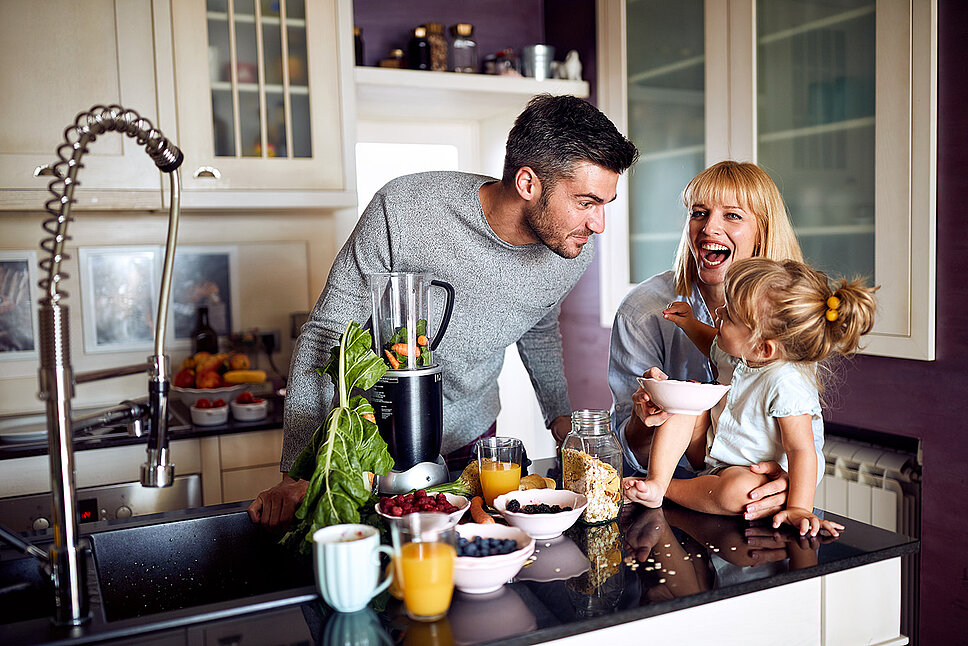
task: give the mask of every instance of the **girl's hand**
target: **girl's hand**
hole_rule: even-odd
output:
[[[694,319],[694,314],[690,305],[683,301],[673,301],[662,313],[664,318],[674,323],[680,327],[687,324]]]
[[[652,402],[648,392],[640,385],[632,397],[635,413],[640,420],[648,427],[656,427],[673,415],[664,411]],[[644,373],[643,377],[659,380],[665,380],[669,377],[657,367],[652,367]]]
[[[820,519],[809,510],[801,508],[789,508],[776,514],[773,520],[773,527],[778,528],[785,523],[790,525],[797,529],[800,535],[815,537],[822,528],[834,537],[839,536],[839,530],[843,530],[844,526],[832,521]]]

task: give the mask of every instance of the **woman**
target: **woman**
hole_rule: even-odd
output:
[[[662,312],[673,300],[687,301],[698,320],[714,326],[711,313],[724,304],[724,273],[734,261],[751,257],[802,260],[802,255],[780,193],[771,178],[754,163],[722,161],[702,171],[687,184],[681,197],[688,214],[673,269],[649,278],[632,289],[619,307],[611,331],[608,379],[613,398],[613,426],[618,432],[628,462],[637,471],[645,471],[654,428],[670,416],[652,405],[646,392],[637,385],[638,376],[704,381],[713,380],[711,364],[678,327],[663,318]],[[753,519],[769,515],[784,504],[785,475],[774,462],[751,466],[755,472],[769,474],[777,479],[751,492],[753,500],[771,498],[747,506],[745,517]]]

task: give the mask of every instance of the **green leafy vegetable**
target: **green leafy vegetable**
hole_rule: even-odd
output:
[[[306,495],[295,514],[295,524],[281,541],[305,554],[311,551],[313,533],[321,527],[342,523],[360,523],[360,510],[372,497],[370,474],[385,475],[393,467],[393,460],[373,418],[374,409],[363,396],[350,394],[354,388],[369,390],[388,370],[383,361],[373,353],[370,333],[351,320],[321,374],[327,374],[332,378],[338,395],[338,405],[331,410],[323,424],[317,429],[308,445],[297,458],[289,474],[291,478],[310,480]]]

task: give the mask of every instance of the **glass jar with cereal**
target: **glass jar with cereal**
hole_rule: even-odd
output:
[[[588,505],[579,520],[586,524],[595,525],[612,521],[618,516],[622,501],[621,478],[623,454],[619,441],[611,430],[609,411],[584,409],[572,412],[572,429],[561,446],[562,482],[563,488],[585,495],[588,501]]]

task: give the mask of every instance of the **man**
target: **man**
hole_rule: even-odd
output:
[[[515,342],[535,388],[545,421],[559,443],[570,429],[570,407],[564,375],[558,317],[561,303],[593,259],[592,236],[604,230],[604,207],[616,197],[617,178],[636,160],[637,150],[600,111],[577,97],[540,95],[532,99],[509,132],[502,180],[459,172],[418,173],[392,180],[376,194],[334,262],[326,285],[296,345],[291,366],[284,419],[283,482],[261,493],[248,509],[252,520],[274,528],[288,523],[309,485],[284,475],[325,417],[334,394],[331,380],[316,373],[326,362],[350,319],[363,324],[371,315],[367,274],[392,271],[425,272],[454,286],[456,294],[452,320],[434,355],[443,371],[444,431],[441,450],[450,465],[466,457],[477,438],[493,434],[499,407],[497,380],[507,345]]]

